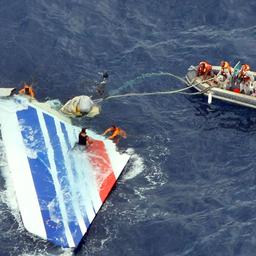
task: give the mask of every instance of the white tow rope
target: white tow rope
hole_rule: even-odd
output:
[[[176,78],[184,83],[188,85],[187,87],[175,90],[163,91],[151,92],[135,93],[131,93],[115,95],[111,95],[105,98],[104,100],[108,100],[110,99],[126,97],[137,96],[144,96],[161,95],[176,94],[180,94],[193,95],[202,94],[210,90],[210,86],[205,90],[198,92],[190,93],[186,93],[185,91],[201,83],[205,83],[206,82],[215,79],[213,78],[209,78],[211,79],[204,80],[199,83],[195,84],[188,84],[188,82],[184,79],[180,77],[170,73],[159,73],[168,75],[167,74],[172,76]]]

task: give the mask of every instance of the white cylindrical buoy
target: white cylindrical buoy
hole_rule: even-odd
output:
[[[208,104],[211,104],[212,102],[212,94],[211,90],[208,94]]]
[[[77,96],[68,101],[61,109],[62,112],[69,115],[73,115],[77,116],[86,115],[90,112],[95,104],[93,102],[90,97],[85,95],[80,95],[82,96]]]
[[[93,102],[89,96],[83,95],[82,97],[81,95],[79,101],[78,106],[81,113],[85,113],[86,114],[90,112],[94,103]]]

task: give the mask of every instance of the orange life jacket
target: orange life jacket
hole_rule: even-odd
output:
[[[247,64],[243,64],[241,69],[246,72],[246,71],[250,71],[250,66]]]
[[[109,139],[113,139],[119,135],[120,135],[120,133],[121,129],[117,127],[116,127],[112,129],[112,134],[113,135],[109,136]]]
[[[226,73],[227,69],[228,71],[231,76],[232,72],[232,69],[230,65],[227,61],[223,61],[221,67],[221,75],[225,76],[226,78],[228,74]]]
[[[248,71],[250,71],[250,66],[247,64],[243,64],[241,68],[241,72],[240,70],[238,77],[241,81],[246,82],[250,80],[251,79],[247,74]]]
[[[205,62],[200,62],[198,66],[197,75],[199,76],[203,75],[207,75],[212,69],[212,67],[209,63]]]
[[[31,86],[30,86],[26,84],[25,84],[23,88],[20,90],[19,89],[19,94],[23,94],[28,95],[34,98],[35,97],[35,93]]]
[[[118,127],[111,127],[107,129],[104,133],[105,134],[109,132],[113,132],[112,133],[108,138],[110,139],[114,139],[118,136],[120,136],[124,138],[128,137],[127,136],[126,132],[120,128]]]

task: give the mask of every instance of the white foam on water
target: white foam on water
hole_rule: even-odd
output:
[[[162,186],[168,182],[168,179],[163,171],[162,164],[167,160],[165,160],[168,155],[170,155],[170,150],[169,148],[162,145],[159,145],[153,149],[155,150],[153,152],[149,147],[149,149],[145,151],[148,152],[147,166],[147,171],[145,174],[145,178],[148,182],[148,184],[146,187],[147,190],[155,189],[157,187]],[[154,152],[159,152],[156,156]]]
[[[102,238],[100,241],[100,248],[103,249],[106,243],[107,243],[115,238],[115,237],[106,226],[105,230],[106,230],[105,238]]]
[[[58,256],[73,256],[74,254],[73,250],[71,249],[62,249],[57,251],[59,252],[49,252],[45,250],[47,249],[42,249],[40,250],[40,249],[34,252],[25,252],[25,251],[19,256],[55,256],[53,255]]]
[[[51,100],[47,100],[45,103],[46,104],[52,108],[52,109],[59,110],[62,106],[62,104],[59,99],[55,99]]]
[[[6,167],[8,165],[7,160],[6,153],[4,149],[4,145],[1,139],[0,141],[0,167]]]
[[[71,249],[67,249],[62,253],[61,252],[60,256],[69,256],[74,255],[73,250]]]
[[[5,187],[3,191],[1,191],[0,196],[0,201],[7,205],[10,210],[10,213],[13,215],[19,226],[19,230],[25,230],[19,211],[18,204],[16,200],[16,196],[14,186],[12,179],[11,174],[7,166],[3,168],[1,168],[1,173],[5,180]]]
[[[6,109],[9,112],[13,112],[13,113],[19,110],[22,110],[27,109],[29,101],[28,100],[26,97],[19,96],[15,96],[15,98],[7,99],[0,99],[0,103],[2,108]]]
[[[123,175],[125,176],[123,176],[125,180],[129,180],[134,178],[144,171],[145,167],[143,159],[141,156],[135,153],[134,149],[130,148],[128,148],[125,152],[132,156],[131,157],[129,161],[130,161],[131,165],[128,172]]]
[[[135,195],[141,199],[145,200],[147,197],[145,192],[148,191],[142,187],[140,188],[134,188],[134,195]]]
[[[154,189],[156,187],[162,186],[167,183],[167,179],[162,171],[161,167],[159,166],[151,166],[152,170],[150,172],[149,171],[145,177],[147,181],[148,181],[150,185],[150,189]]]

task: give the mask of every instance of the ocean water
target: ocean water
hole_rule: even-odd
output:
[[[11,179],[1,164],[0,186],[0,255],[63,255],[83,255],[102,256],[114,255],[151,256],[256,255],[256,162],[256,111],[214,100],[212,105],[207,105],[207,97],[175,94],[170,95],[120,98],[102,102],[102,114],[93,120],[81,119],[76,122],[100,132],[114,123],[125,129],[129,137],[120,143],[121,150],[127,149],[132,156],[131,160],[80,245],[75,252],[58,248],[29,234],[24,228],[18,211]],[[90,95],[94,93],[96,83],[100,78],[100,72],[109,71],[108,95],[136,92],[151,92],[178,89],[186,86],[167,73],[184,77],[189,66],[204,60],[216,65],[223,59],[234,65],[239,61],[250,64],[256,70],[256,34],[256,1],[227,0],[185,1],[169,0],[154,1],[114,0],[55,0],[14,1],[0,0],[0,82],[2,87],[12,86],[20,88],[24,81],[33,82],[38,100],[58,99],[63,103],[71,97],[83,94]],[[4,155],[0,153],[1,163],[5,162]]]

